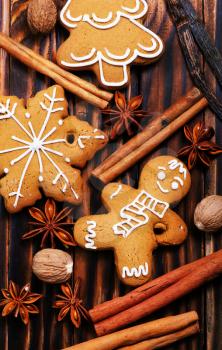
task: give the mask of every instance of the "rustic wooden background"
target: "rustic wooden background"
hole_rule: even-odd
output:
[[[0,288],[6,287],[10,278],[21,285],[31,281],[33,291],[43,293],[45,297],[40,304],[40,315],[32,318],[30,325],[26,327],[18,320],[11,318],[7,320],[0,319],[0,350],[57,350],[93,337],[93,331],[86,325],[79,331],[75,331],[69,321],[57,324],[55,311],[51,307],[54,296],[58,291],[56,287],[43,284],[32,275],[31,265],[33,254],[39,250],[39,240],[24,242],[20,240],[21,234],[29,230],[27,210],[12,216],[8,215],[1,199],[0,206]],[[169,17],[163,0],[151,0],[147,22],[150,28],[161,35],[166,44],[166,53],[157,64],[144,68],[134,68],[132,72],[132,83],[126,94],[134,96],[140,93],[144,95],[144,108],[156,116],[192,86],[178,43],[176,32]],[[206,195],[217,193],[222,195],[221,173],[222,157],[213,163],[209,171],[198,168],[192,171],[192,188],[189,195],[180,206],[178,210],[189,226],[189,237],[186,243],[178,248],[160,249],[155,253],[154,270],[156,276],[163,274],[181,265],[197,259],[222,247],[222,238],[220,233],[211,236],[202,234],[195,229],[193,222],[193,214],[196,204]],[[156,314],[154,318],[196,309],[200,315],[201,335],[167,348],[179,350],[222,350],[222,284],[220,279],[213,283]],[[71,252],[75,262],[73,279],[80,277],[82,281],[81,296],[88,307],[125,293],[128,289],[120,284],[116,276],[111,252],[91,253],[77,248]],[[59,24],[51,36],[35,38],[27,31],[25,16],[28,0],[0,0],[0,30],[10,35],[50,59],[54,59],[57,45],[63,40],[66,32]],[[46,78],[27,68],[0,50],[0,94],[15,95],[26,98],[53,83]],[[221,33],[222,27],[222,0],[192,0],[194,5],[218,47],[222,49]],[[101,119],[99,111],[67,93],[70,103],[70,111],[98,126]],[[98,192],[86,183],[84,203],[80,208],[74,208],[74,219],[91,212],[95,213],[102,210]],[[158,149],[153,155],[170,153],[175,154],[184,143],[183,133],[180,131]],[[221,142],[222,127],[220,121],[216,119],[209,109],[198,118],[204,119],[207,125],[213,125],[216,129],[217,142]],[[84,172],[85,181],[92,168],[120,145],[112,143],[92,161]],[[136,187],[142,164],[138,164],[121,179]],[[203,67],[211,85],[216,85],[204,61]],[[81,75],[92,80],[92,76]],[[36,205],[41,206],[44,200]]]

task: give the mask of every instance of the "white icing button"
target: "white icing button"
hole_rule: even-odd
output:
[[[40,175],[39,178],[39,182],[43,182],[44,178],[43,180],[43,176]]]
[[[177,190],[179,187],[178,183],[177,182],[173,182],[171,186],[173,190]]]
[[[69,163],[71,162],[70,158],[65,158],[65,160],[68,164]]]
[[[61,127],[63,124],[63,120],[62,119],[58,121],[58,123]]]
[[[57,184],[57,181],[55,180],[53,180],[52,184],[55,185]]]
[[[8,174],[9,173],[9,169],[7,168],[5,168],[4,171],[5,174]]]
[[[26,113],[25,116],[28,120],[31,116],[30,113]]]
[[[164,180],[166,177],[166,175],[164,171],[160,171],[157,176],[159,180]]]

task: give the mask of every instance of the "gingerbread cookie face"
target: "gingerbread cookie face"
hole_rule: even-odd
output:
[[[121,87],[128,84],[130,76],[130,65],[135,64],[148,64],[159,58],[163,50],[163,44],[160,38],[154,33],[142,25],[141,21],[149,10],[145,0],[119,0],[115,1],[107,0],[100,0],[96,1],[90,0],[82,2],[81,0],[69,0],[61,12],[61,20],[64,25],[70,32],[70,36],[62,45],[59,49],[57,55],[57,61],[63,68],[72,70],[92,70],[96,75],[101,85],[111,88]]]
[[[189,189],[191,184],[190,176],[188,171],[184,164],[178,159],[166,156],[155,158],[148,163],[144,168],[141,175],[140,182],[140,187],[145,188],[147,187],[147,183],[149,182],[149,191],[155,192],[161,200],[169,202],[172,205],[178,202],[185,196]]]
[[[87,160],[91,159],[98,150],[105,146],[107,140],[106,135],[94,128],[87,123],[79,120],[73,116],[68,116],[68,105],[64,95],[64,90],[58,86],[52,86],[46,90],[39,92],[35,97],[28,100],[26,107],[24,101],[14,96],[8,97],[0,97],[0,128],[1,132],[0,145],[0,194],[4,197],[6,207],[9,212],[16,212],[27,206],[32,205],[42,196],[40,190],[41,190],[48,196],[60,201],[65,201],[75,204],[80,204],[82,200],[82,183],[81,174],[79,170],[72,168],[72,166],[84,167]]]
[[[167,156],[155,158],[146,164],[142,172],[138,189],[134,189],[129,186],[117,183],[113,183],[106,186],[102,193],[102,200],[109,214],[89,216],[81,218],[75,225],[74,232],[75,240],[84,248],[92,250],[113,249],[115,256],[115,262],[119,278],[126,284],[136,286],[143,284],[151,278],[152,274],[152,252],[160,245],[174,245],[182,243],[185,239],[187,235],[187,229],[186,225],[180,217],[170,209],[170,205],[174,204],[182,199],[188,192],[191,184],[191,180],[189,172],[185,165],[179,160],[173,157]],[[159,188],[158,181],[163,181],[164,187]],[[164,170],[165,177],[159,174]]]

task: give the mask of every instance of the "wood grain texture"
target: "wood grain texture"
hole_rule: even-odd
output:
[[[31,280],[33,291],[44,294],[44,300],[40,303],[41,315],[34,317],[27,328],[18,320],[0,318],[0,350],[58,350],[94,337],[92,329],[85,322],[81,331],[75,331],[68,320],[62,323],[56,323],[56,311],[51,308],[54,296],[59,291],[59,287],[44,285],[31,274],[31,265],[33,254],[39,250],[39,240],[24,242],[20,240],[21,234],[28,230],[28,217],[27,210],[12,216],[6,213],[2,200],[0,200],[0,288],[6,287],[10,278],[21,285]],[[165,54],[158,63],[147,67],[135,67],[132,71],[132,83],[125,93],[130,97],[141,93],[144,97],[144,108],[154,115],[159,115],[173,102],[188,91],[192,86],[179,45],[175,29],[167,13],[164,0],[149,1],[147,23],[152,30],[160,34],[166,45]],[[209,170],[198,168],[192,171],[192,188],[187,198],[180,204],[178,211],[189,225],[189,238],[182,247],[161,249],[155,252],[154,265],[154,275],[158,276],[186,263],[193,261],[222,247],[222,237],[220,232],[214,236],[202,234],[195,229],[193,222],[193,213],[196,205],[204,195],[216,193],[222,195],[222,184],[220,180],[222,167],[222,157],[215,161]],[[149,318],[144,321],[191,310],[195,310],[199,313],[201,326],[201,335],[166,348],[168,350],[222,350],[222,303],[221,299],[222,282],[218,279],[207,288],[198,291]],[[129,291],[127,287],[122,285],[116,276],[112,252],[91,253],[78,248],[71,251],[75,263],[72,283],[78,277],[82,279],[81,296],[85,304],[89,307]],[[40,53],[48,59],[54,60],[57,46],[63,41],[67,34],[58,24],[56,30],[47,37],[32,37],[25,27],[25,13],[28,1],[24,0],[0,0],[0,30],[8,34],[17,40],[23,40],[24,44]],[[53,83],[49,79],[28,69],[0,50],[0,94],[14,94],[26,98]],[[85,181],[83,206],[74,209],[73,214],[74,221],[85,214],[103,212],[99,191],[88,184],[87,179],[92,169],[117,148],[120,143],[111,143],[89,163],[83,174]],[[222,51],[221,33],[222,23],[222,4],[220,0],[191,0],[194,6],[205,23],[218,48]],[[151,155],[135,166],[126,174],[122,176],[120,180],[133,186],[137,186],[140,170],[147,159],[156,155],[169,153],[175,155],[185,141],[181,130],[163,144]],[[99,111],[68,93],[70,114],[77,114],[80,118],[90,121],[95,127],[100,126],[101,118]],[[196,117],[205,120],[207,125],[213,125],[216,129],[217,142],[222,143],[222,129],[221,122],[217,120],[210,110]],[[203,67],[210,82],[217,90],[218,96],[222,98],[222,94],[211,75],[207,66],[203,60]],[[81,77],[94,81],[93,75],[81,73]],[[43,200],[36,204],[41,207]],[[64,206],[59,203],[59,209]],[[126,141],[125,137],[121,142]]]

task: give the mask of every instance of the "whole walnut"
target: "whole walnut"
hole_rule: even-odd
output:
[[[217,195],[213,195],[203,199],[197,206],[195,210],[194,217],[194,222],[196,226],[197,226],[199,230],[209,232],[215,232],[222,228],[222,196]]]
[[[66,282],[70,278],[72,274],[73,268],[73,261],[71,256],[65,252],[57,249],[43,249],[36,254],[33,259],[32,269],[34,274],[41,280],[48,283],[55,284]]]
[[[52,0],[31,0],[28,6],[27,17],[28,24],[30,28],[31,31],[35,34],[46,34],[52,31],[56,24],[57,20],[57,8],[55,2]]]

